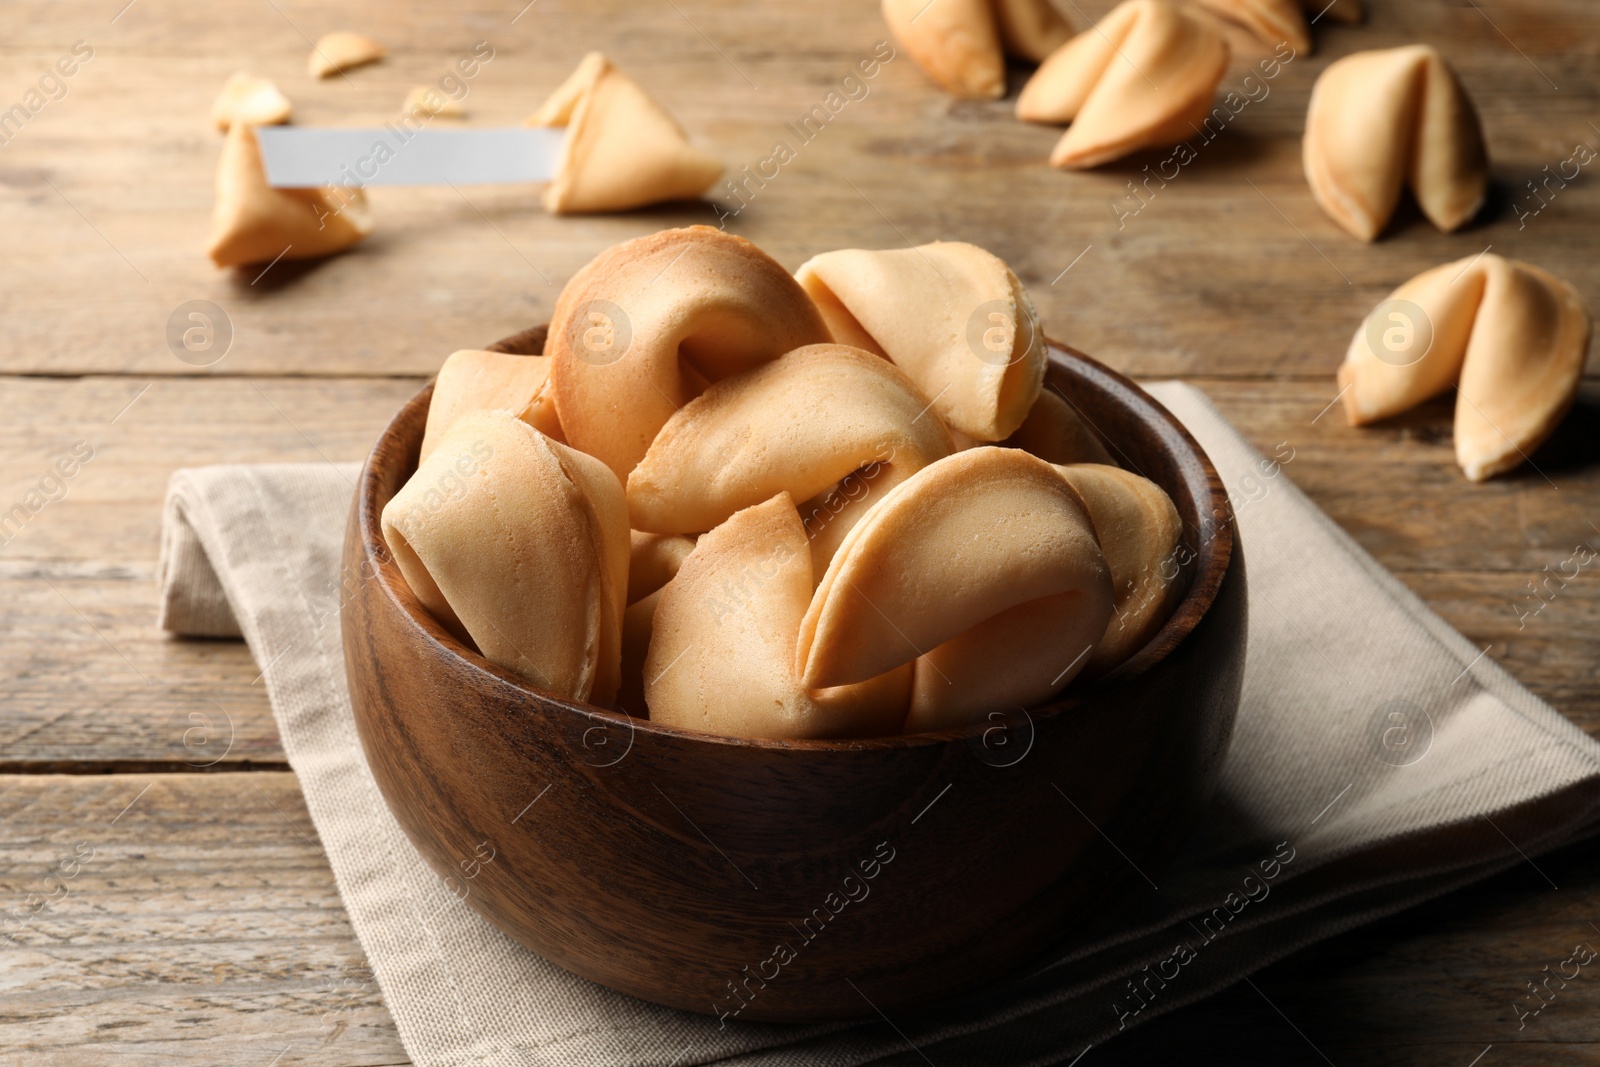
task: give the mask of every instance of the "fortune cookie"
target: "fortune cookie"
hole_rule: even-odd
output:
[[[542,196],[545,208],[555,214],[622,211],[650,204],[698,197],[723,173],[723,165],[693,146],[678,123],[644,90],[597,51],[587,54],[572,75],[526,120],[524,125],[567,128],[554,177]]]
[[[640,717],[648,714],[644,692],[644,666],[653,633],[654,613],[664,587],[672,580],[695,545],[695,541],[687,536],[651,534],[632,531],[628,578],[627,607],[623,616],[622,639],[621,682],[616,701],[618,709]]]
[[[621,639],[622,643],[619,686],[615,701],[616,709],[637,717],[648,717],[648,705],[645,694],[644,675],[645,665],[653,636],[654,614],[665,586],[630,604],[624,610]]]
[[[1063,397],[1052,389],[1044,388],[1022,424],[1003,444],[1008,447],[1019,448],[1052,464],[1078,464],[1082,463],[1116,465],[1097,435],[1085,422],[1078,411]]]
[[[1304,0],[1304,6],[1307,11],[1319,11],[1318,15],[1313,17],[1312,22],[1325,16],[1346,24],[1358,24],[1366,17],[1362,0],[1333,0],[1325,4],[1320,0]]]
[[[423,118],[439,117],[450,118],[462,118],[466,116],[466,110],[460,101],[447,96],[434,86],[416,86],[408,91],[401,108],[402,115]]]
[[[744,374],[722,380],[683,407],[666,422],[626,481],[630,520],[636,529],[667,533],[690,533],[710,530],[735,513],[785,492],[799,502],[821,497],[857,471],[870,480],[870,491],[850,500],[811,534],[827,544],[815,557],[819,573],[849,529],[882,493],[954,450],[950,437],[910,379],[892,364],[868,352],[842,345],[826,344],[803,347]],[[819,509],[801,507],[816,522]]]
[[[549,380],[551,359],[540,356],[514,355],[490,351],[459,350],[446,359],[435,382],[420,450],[420,461],[425,461],[451,426],[468,412],[483,410],[507,410],[555,441],[564,441],[555,408],[553,388]]]
[[[980,720],[988,711],[1032,705],[1058,692],[1083,667],[1112,617],[1112,578],[1085,507],[1067,481],[1045,462],[1014,448],[977,447],[936,462],[889,491],[847,535],[816,590],[800,628],[796,656],[802,682],[810,690],[861,683],[909,662],[914,664],[912,698],[905,729],[912,732],[952,728]]]
[[[598,461],[550,439],[507,411],[478,411],[460,417],[382,512],[383,536],[409,586],[426,609],[459,639],[472,643],[490,661],[559,697],[603,704],[611,702],[619,684],[622,621],[630,551],[624,496],[615,476]]]
[[[1182,531],[1182,521],[1171,498],[1157,485],[1143,477],[1112,465],[1086,463],[1056,466],[1057,471],[1077,493],[1086,508],[1111,575],[1114,599],[1111,619],[1085,666],[1087,672],[1096,676],[1114,668],[1143,647],[1167,620],[1183,592],[1175,556]]]
[[[858,684],[818,691],[802,684],[796,660],[796,639],[812,598],[813,578],[807,537],[792,497],[783,494],[741,511],[701,538],[672,581],[659,592],[653,616],[653,634],[642,673],[651,722],[729,735],[774,738],[826,738],[898,734],[905,716],[912,675],[909,663],[896,664]]]
[[[795,348],[831,340],[814,303],[783,267],[749,242],[708,226],[661,231],[613,246],[578,271],[561,292],[554,307],[545,351],[554,361],[552,371],[561,426],[571,445],[602,460],[624,481],[670,416],[712,382],[770,361]]]
[[[367,36],[346,31],[336,31],[323,36],[315,44],[309,58],[308,69],[313,78],[326,78],[338,73],[381,60],[386,54],[386,48],[379,42]]]
[[[268,185],[255,128],[240,122],[229,128],[218,167],[212,237],[208,254],[218,268],[267,261],[277,258],[300,259],[326,256],[352,246],[372,232],[373,222],[361,189],[279,189]]]
[[[882,0],[882,13],[895,39],[929,77],[951,94],[964,98],[999,98],[1005,93],[1005,56],[1038,63],[1073,36],[1071,27],[1049,0]]]
[[[1360,22],[1364,15],[1359,0],[1335,0],[1331,4],[1323,0],[1196,0],[1200,5],[1229,20],[1244,26],[1268,45],[1288,44],[1298,53],[1309,53],[1312,48],[1308,13],[1318,20],[1325,14],[1343,22]]]
[[[1575,288],[1535,266],[1486,253],[1428,270],[1399,288],[1367,318],[1353,339],[1338,376],[1347,418],[1352,425],[1361,425],[1396,414],[1459,383],[1454,432],[1457,460],[1469,479],[1477,482],[1520,465],[1553,431],[1575,400],[1589,343],[1591,321]]]
[[[983,442],[1003,441],[1020,427],[1041,391],[1047,351],[1034,306],[1022,283],[1002,260],[977,246],[958,242],[936,242],[913,248],[875,251],[851,249],[819,254],[800,267],[795,276],[816,303],[836,341],[886,355],[914,381],[940,417],[954,430]]]
[[[634,530],[630,532],[630,560],[627,603],[631,605],[657,591],[675,576],[683,561],[694,548],[696,543],[694,539],[685,535],[648,533]]]
[[[1458,381],[1475,319],[1484,295],[1486,276],[1482,271],[1467,271],[1471,258],[1434,267],[1399,286],[1367,316],[1353,337],[1337,376],[1347,422],[1355,427],[1394,416],[1450,389]]]
[[[1039,123],[1072,123],[1051,152],[1050,165],[1065,169],[1086,169],[1116,159],[1140,148],[1171,144],[1186,138],[1211,108],[1213,95],[1228,65],[1230,50],[1225,40],[1211,23],[1161,0],[1124,0],[1091,30],[1080,34],[1048,57],[1025,85],[1015,106],[1018,119]]]
[[[1577,394],[1590,341],[1591,323],[1581,298],[1573,286],[1529,264],[1502,261],[1488,268],[1488,284],[1474,324],[1463,367],[1454,422],[1456,459],[1470,481],[1481,481],[1520,465],[1550,436],[1572,406]]]
[[[218,130],[227,132],[236,122],[254,126],[283,124],[289,121],[292,111],[291,103],[272,81],[240,71],[230,76],[213,104],[212,119]]]
[[[1453,231],[1472,219],[1484,201],[1489,174],[1483,132],[1474,106],[1451,67],[1432,46],[1414,45],[1359,53],[1336,60],[1318,78],[1311,95],[1303,144],[1303,165],[1314,197],[1333,221],[1361,240],[1374,241],[1391,219],[1403,187],[1409,186],[1424,214],[1442,231]]]

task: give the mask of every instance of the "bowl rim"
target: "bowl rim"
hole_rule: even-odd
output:
[[[399,427],[410,416],[419,428],[425,415],[435,382],[431,380],[396,412],[379,436],[360,471],[352,520],[357,524],[363,565],[375,561],[367,580],[374,581],[417,636],[489,683],[499,682],[524,695],[530,704],[558,708],[600,728],[627,727],[630,748],[639,732],[666,740],[775,751],[826,752],[881,751],[969,743],[1000,727],[988,720],[943,731],[846,739],[762,738],[725,735],[661,724],[620,711],[568,699],[540,690],[461,643],[421,605],[403,578],[382,537],[374,462],[386,442],[392,443],[391,454],[410,455],[413,464],[421,440],[405,441]],[[1186,590],[1163,625],[1144,646],[1113,670],[1078,689],[1031,708],[1019,708],[1030,723],[1059,716],[1098,699],[1123,682],[1157,668],[1198,627],[1215,603],[1237,547],[1226,491],[1212,461],[1192,435],[1170,411],[1131,379],[1070,346],[1045,336],[1048,366],[1065,362],[1145,422],[1156,424],[1158,438],[1180,460],[1194,460],[1205,477],[1206,499],[1197,499],[1197,524],[1184,532],[1194,534],[1194,568]],[[1098,437],[1126,463],[1132,460],[1090,422]],[[537,326],[498,343],[498,347],[543,333]]]

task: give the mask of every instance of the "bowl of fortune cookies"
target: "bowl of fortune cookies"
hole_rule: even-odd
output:
[[[361,474],[344,545],[343,641],[354,717],[376,785],[419,852],[472,909],[536,954],[603,987],[725,1020],[833,1021],[937,1003],[1035,965],[1122,908],[1171,859],[1216,784],[1238,704],[1246,644],[1244,563],[1224,488],[1204,451],[1168,411],[1127,378],[1046,336],[1026,287],[1001,259],[970,243],[821,253],[792,273],[748,241],[706,226],[643,235],[602,252],[565,284],[548,322],[485,348],[456,351],[382,433]]]

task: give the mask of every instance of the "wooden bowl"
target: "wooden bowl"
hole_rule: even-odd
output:
[[[601,985],[660,1004],[745,1020],[807,1021],[860,1018],[934,1003],[1015,972],[1084,937],[1118,907],[1150,891],[1214,787],[1233,726],[1245,652],[1245,573],[1224,490],[1209,460],[1174,418],[1129,380],[1086,357],[1052,342],[1048,380],[1090,418],[1123,464],[1152,478],[1172,496],[1185,522],[1187,594],[1158,636],[1117,671],[1051,704],[960,731],[865,740],[787,741],[728,738],[673,728],[543,694],[456,641],[419,606],[381,541],[380,511],[415,469],[432,386],[407,403],[380,438],[363,470],[346,537],[343,638],[352,704],[369,765],[392,811],[422,854],[465,902],[531,951]],[[501,350],[542,351],[542,328],[502,342]]]

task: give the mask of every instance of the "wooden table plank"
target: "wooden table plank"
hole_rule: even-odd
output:
[[[203,259],[219,140],[206,121],[212,94],[231,71],[246,64],[278,78],[306,123],[377,123],[393,116],[405,92],[483,39],[497,50],[467,97],[476,124],[519,122],[591,47],[603,46],[741,176],[883,36],[875,5],[846,0],[804,5],[537,5],[512,26],[518,4],[453,5],[426,12],[382,5],[243,4],[220,9],[174,0],[141,0],[113,25],[39,6],[6,48],[0,90],[15,97],[74,39],[90,40],[97,54],[0,156],[0,229],[29,254],[0,262],[0,311],[7,315],[13,371],[179,374],[189,369],[166,349],[164,323],[180,302],[208,298],[228,311],[235,341],[216,373],[427,373],[447,351],[546,318],[558,284],[604,246],[667,225],[718,221],[703,202],[601,218],[549,218],[529,187],[373,191],[379,233],[357,251],[311,267],[281,265],[255,285],[256,271],[217,272]],[[1319,54],[1297,58],[1198,160],[1120,228],[1110,204],[1163,155],[1145,155],[1085,174],[1062,174],[1043,165],[1056,131],[1014,122],[1010,102],[949,102],[900,56],[728,224],[793,267],[819,250],[947,239],[976,240],[1011,262],[1034,291],[1051,331],[1119,367],[1143,375],[1246,373],[1331,375],[1357,322],[1391,288],[1424,268],[1484,249],[1529,258],[1565,276],[1600,307],[1600,266],[1588,243],[1600,220],[1600,195],[1586,173],[1520,230],[1511,207],[1526,181],[1600,135],[1590,124],[1600,95],[1600,66],[1573,44],[1600,36],[1600,11],[1584,0],[1468,6],[1432,1],[1376,5],[1369,26],[1322,30]],[[1437,42],[1456,62],[1479,102],[1496,162],[1496,197],[1482,223],[1445,236],[1415,218],[1386,242],[1365,247],[1341,232],[1313,204],[1300,169],[1299,138],[1311,81],[1335,54],[1422,39]],[[315,84],[304,76],[306,39],[337,23],[362,26],[391,45],[390,62]],[[1224,84],[1239,84],[1260,46],[1245,45]],[[1098,17],[1111,0],[1083,0],[1082,13]],[[94,314],[84,314],[85,282],[93,279]]]
[[[0,514],[41,487],[55,459],[84,441],[93,454],[65,483],[45,482],[45,496],[60,496],[18,526],[0,527],[10,540],[0,547],[0,677],[6,678],[0,729],[0,771],[210,769],[251,765],[286,766],[257,669],[239,642],[173,640],[154,628],[161,499],[172,470],[205,463],[361,460],[392,412],[421,385],[417,379],[356,379],[330,385],[307,379],[111,379],[0,378],[0,402],[13,414],[0,430]],[[336,624],[336,592],[328,590],[330,624]]]
[[[267,1063],[363,1065],[403,1062],[403,1052],[355,942],[292,774],[257,772],[198,775],[0,776],[0,907],[15,916],[0,944],[0,1046],[9,1065],[59,1065]],[[1299,1030],[1336,1063],[1466,1064],[1489,1043],[1499,1064],[1562,1062],[1600,1063],[1600,1039],[1591,1022],[1600,1006],[1600,986],[1576,980],[1519,1032],[1513,1004],[1545,965],[1567,958],[1576,942],[1600,943],[1589,922],[1600,904],[1600,854],[1579,845],[1510,871],[1468,893],[1455,894],[1297,955],[1252,979],[1275,1008],[1247,985],[1145,1026],[1093,1052],[1093,1064],[1142,1063],[1170,1059],[1174,1050],[1205,1048],[1205,1062],[1320,1063]],[[65,859],[74,876],[52,880],[48,873]],[[58,896],[30,915],[30,896]]]
[[[1169,1059],[1174,1050],[1205,1048],[1203,1062],[1290,1065],[1362,1064],[1401,1067],[1542,1067],[1553,1062],[1583,1064],[1600,1062],[1594,1019],[1600,1012],[1600,987],[1585,968],[1564,988],[1552,981],[1553,998],[1538,1014],[1518,1015],[1538,1007],[1525,983],[1541,980],[1583,943],[1600,952],[1600,937],[1591,921],[1600,898],[1600,857],[1591,845],[1578,845],[1538,859],[1538,868],[1561,888],[1554,891],[1541,874],[1525,865],[1470,890],[1447,896],[1301,952],[1221,994],[1135,1031],[1085,1057],[1084,1066],[1142,1065]]]
[[[241,641],[173,640],[154,627],[154,568],[147,560],[140,565],[114,568],[33,563],[0,565],[0,599],[8,608],[0,620],[0,677],[4,677],[4,715],[0,717],[0,773],[60,773],[144,770],[228,770],[249,766],[288,770],[258,669]]]
[[[21,0],[0,19],[0,102],[16,100],[74,40],[91,42],[97,56],[0,154],[0,314],[0,504],[23,499],[59,452],[85,440],[96,456],[0,553],[0,771],[36,772],[0,779],[0,909],[20,907],[79,840],[98,849],[64,898],[0,948],[0,1061],[47,1063],[396,1063],[405,1058],[359,956],[291,775],[265,770],[283,761],[254,665],[238,643],[169,641],[150,626],[159,501],[170,469],[197,463],[361,458],[377,429],[444,355],[546,318],[558,284],[602,247],[661,226],[717,221],[704,203],[594,219],[550,219],[527,188],[374,191],[380,233],[350,256],[268,272],[214,272],[203,258],[218,141],[206,117],[216,87],[242,65],[276,77],[307,124],[377,123],[478,39],[497,49],[468,100],[476,125],[518,122],[590,47],[605,47],[733,169],[752,164],[884,34],[874,5],[842,0],[806,4],[489,2],[426,6],[284,0],[219,7],[185,0],[71,6]],[[1360,433],[1321,413],[1353,326],[1391,287],[1430,265],[1493,247],[1564,274],[1600,309],[1600,194],[1587,171],[1519,229],[1526,183],[1585,143],[1600,146],[1600,10],[1589,0],[1377,0],[1368,26],[1319,30],[1319,55],[1297,59],[1215,144],[1119,229],[1111,205],[1160,153],[1075,176],[1042,166],[1056,132],[1011,121],[1009,104],[947,101],[901,56],[728,225],[793,267],[818,250],[970,239],[1007,258],[1035,293],[1051,332],[1141,377],[1191,376],[1258,447],[1294,449],[1286,475],[1444,617],[1591,733],[1600,732],[1600,586],[1588,569],[1534,605],[1526,590],[1600,532],[1600,381],[1531,469],[1487,486],[1467,486],[1450,460],[1448,402]],[[1592,847],[1538,860],[1560,891],[1526,868],[1309,951],[1268,970],[1244,985],[1094,1051],[1084,1062],[1146,1062],[1201,1048],[1209,1061],[1467,1064],[1493,1043],[1484,1063],[1600,1062],[1588,986],[1578,984],[1519,1033],[1509,1007],[1524,982],[1567,953],[1600,902]],[[1394,236],[1370,248],[1345,237],[1309,200],[1297,144],[1313,77],[1339,53],[1417,41],[1438,43],[1474,92],[1495,154],[1492,206],[1466,233],[1440,236],[1409,211]],[[230,354],[209,369],[179,362],[163,339],[168,314],[191,298],[222,304],[236,332]],[[307,38],[335,28],[366,29],[392,47],[385,64],[321,84],[304,77]],[[219,704],[233,746],[202,775],[225,731],[196,734],[195,700]],[[1260,49],[1236,32],[1232,87]],[[175,770],[161,776],[44,776],[59,771]],[[1080,25],[1114,0],[1073,0]]]
[[[0,777],[0,817],[6,829],[0,849],[0,894],[9,938],[0,938],[0,1058],[9,1065],[241,1064],[305,1064],[375,1065],[405,1062],[403,1050],[354,937],[294,777],[286,772],[212,775]]]

